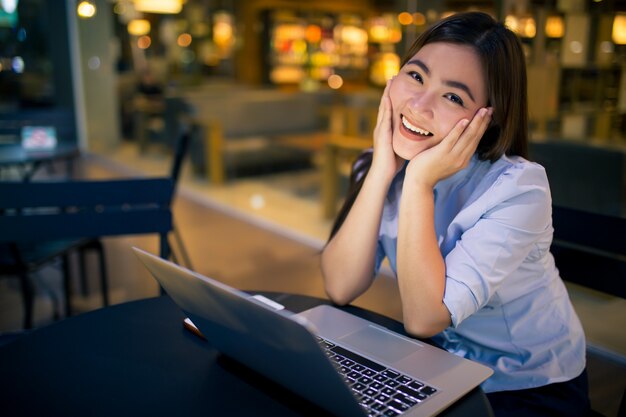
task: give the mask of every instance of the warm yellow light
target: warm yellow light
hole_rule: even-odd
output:
[[[612,39],[615,44],[626,44],[626,14],[617,13],[614,18],[612,32]]]
[[[507,15],[505,18],[505,25],[512,31],[517,33],[519,29],[519,23],[517,17],[516,17],[512,15]]]
[[[563,37],[564,33],[564,24],[562,16],[549,16],[546,21],[545,28],[546,35],[551,38],[559,38]]]
[[[187,47],[191,44],[192,40],[192,36],[188,33],[183,33],[178,36],[177,40],[177,44],[182,47]]]
[[[231,44],[233,40],[233,26],[226,22],[216,22],[213,28],[213,38],[215,43],[220,46],[227,46]]]
[[[533,38],[536,34],[536,26],[534,18],[530,17],[517,17],[512,15],[508,15],[505,19],[505,25],[511,30],[517,34],[522,37],[529,38]]]
[[[298,39],[293,41],[292,46],[292,51],[297,54],[300,55],[305,54],[307,50],[307,45],[305,41],[301,39]]]
[[[148,34],[151,30],[151,26],[149,21],[144,19],[134,19],[129,22],[127,29],[129,34],[136,36],[140,36]]]
[[[413,23],[413,15],[407,12],[401,12],[398,16],[398,20],[400,24],[405,25],[409,25]]]
[[[134,5],[136,10],[142,12],[154,13],[167,14],[175,14],[179,13],[182,9],[182,0],[134,0]]]
[[[415,25],[420,26],[426,24],[426,18],[424,14],[417,12],[413,14],[413,21]]]
[[[94,4],[92,2],[88,1],[82,1],[78,4],[77,9],[77,13],[80,18],[88,19],[89,18],[93,17],[96,13],[96,8]]]
[[[296,24],[281,24],[275,28],[274,32],[274,36],[277,41],[288,40],[301,39],[305,37],[305,29],[302,25]]]
[[[393,43],[397,43],[401,41],[402,39],[402,32],[398,29],[400,28],[392,28],[389,34],[389,42]]]
[[[389,37],[389,30],[386,26],[377,24],[370,27],[369,34],[370,37],[373,42],[384,42],[388,41]]]
[[[334,74],[329,76],[327,82],[330,88],[333,89],[338,89],[342,87],[343,83],[343,79],[340,75]]]
[[[536,24],[534,18],[530,17],[522,19],[522,29],[521,36],[528,38],[533,38],[536,34]]]
[[[137,46],[141,49],[145,49],[149,48],[151,44],[151,40],[150,36],[145,35],[140,37],[139,37],[137,41]]]
[[[360,27],[349,25],[345,25],[338,27],[340,34],[340,38],[343,42],[354,45],[359,44],[366,44],[368,40],[368,36],[366,31]]]
[[[320,42],[321,38],[322,30],[321,32],[321,27],[317,25],[308,25],[305,31],[305,37],[308,42],[312,43],[316,43]]]
[[[400,57],[394,53],[383,53],[376,56],[372,65],[370,75],[370,80],[377,85],[383,85],[391,78],[398,73],[400,66]]]

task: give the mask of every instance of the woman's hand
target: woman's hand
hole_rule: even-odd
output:
[[[470,123],[467,119],[460,120],[440,143],[418,154],[409,163],[407,167],[407,177],[433,189],[437,182],[454,174],[467,166],[491,120],[493,108],[481,108],[475,115]]]
[[[389,91],[394,78],[392,78],[387,83],[382,96],[379,107],[376,126],[373,133],[374,143],[374,149],[372,165],[369,172],[376,172],[376,175],[391,181],[395,175],[400,169],[405,161],[396,155],[393,149],[392,142],[393,127],[392,122],[393,111]]]

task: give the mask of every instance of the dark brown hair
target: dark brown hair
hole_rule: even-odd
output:
[[[442,42],[471,46],[476,52],[483,66],[489,107],[493,107],[492,121],[483,136],[476,151],[481,160],[495,161],[503,155],[512,155],[527,156],[528,129],[527,84],[525,59],[520,41],[513,32],[487,14],[480,12],[469,12],[452,15],[436,23],[420,35],[408,50],[402,62],[402,66],[417,53],[426,44]],[[363,153],[354,164],[350,180],[350,187],[344,203],[339,212],[331,231],[330,238],[337,232],[351,208],[362,186],[371,164],[372,152],[370,150]]]

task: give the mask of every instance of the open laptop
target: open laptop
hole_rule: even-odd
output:
[[[437,414],[481,383],[493,373],[491,369],[432,346],[404,336],[331,306],[321,305],[297,314],[287,311],[280,305],[262,297],[251,295],[184,268],[137,248],[132,248],[138,257],[174,301],[188,316],[201,332],[216,349],[297,394],[338,416],[429,416]]]

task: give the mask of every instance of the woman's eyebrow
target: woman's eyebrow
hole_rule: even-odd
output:
[[[471,100],[475,102],[475,100],[471,92],[471,91],[467,85],[461,82],[448,80],[449,81],[444,81],[444,85],[445,84],[452,87],[460,89],[466,92]]]
[[[471,92],[470,88],[465,84],[461,82],[457,81],[449,80],[444,80],[444,84],[454,88],[460,89],[467,93],[470,99],[475,102],[474,96]],[[424,62],[419,59],[414,59],[407,62],[408,66],[412,64],[418,66],[423,70],[426,75],[430,75],[430,70],[428,66]]]
[[[409,65],[413,64],[418,66],[424,71],[426,75],[430,75],[430,71],[427,65],[422,61],[418,59],[413,59],[406,63]]]

